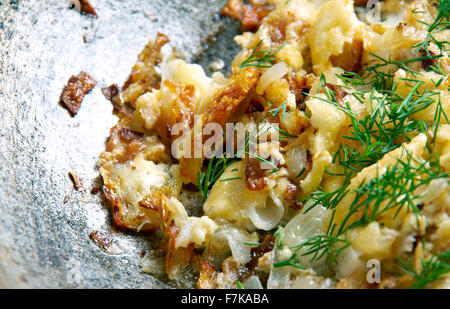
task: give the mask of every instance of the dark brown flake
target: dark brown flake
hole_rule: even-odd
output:
[[[98,186],[94,186],[91,190],[91,194],[95,194],[94,195],[98,193],[100,191],[100,187]]]
[[[77,75],[70,78],[67,85],[65,86],[61,96],[61,102],[70,112],[74,117],[78,112],[85,95],[91,91],[95,86],[97,82],[87,73],[82,71]]]
[[[298,199],[298,194],[300,190],[297,186],[293,184],[289,184],[287,187],[286,191],[284,192],[284,196],[283,196],[286,203],[291,207],[295,209],[302,209],[303,207],[302,203],[297,201]]]
[[[101,88],[102,93],[105,97],[107,100],[111,101],[118,95],[120,91],[118,85],[116,84],[109,85],[111,86]]]
[[[333,66],[339,67],[349,72],[359,72],[362,68],[362,59],[364,48],[362,40],[356,39],[351,43],[345,43],[343,48],[343,52],[339,55],[334,55],[330,56],[330,60]]]
[[[261,163],[258,159],[254,158],[249,158],[245,171],[246,179],[246,185],[249,190],[254,191],[259,191],[263,190],[266,184],[266,181],[264,175],[264,170],[261,169]]]

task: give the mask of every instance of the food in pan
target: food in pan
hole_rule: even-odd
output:
[[[144,48],[123,88],[112,86],[104,90],[119,117],[100,159],[100,169],[104,182],[104,193],[111,203],[116,225],[135,231],[148,231],[164,235],[158,254],[148,255],[144,269],[155,274],[165,273],[171,279],[190,277],[201,288],[450,288],[450,167],[449,25],[450,1],[404,1],[298,0],[230,1],[222,12],[242,20],[245,32],[234,39],[243,48],[234,59],[229,76],[217,72],[208,77],[201,67],[170,55],[163,57],[161,49],[169,40],[170,34],[160,34]]]

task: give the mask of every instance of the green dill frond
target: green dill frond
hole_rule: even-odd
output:
[[[284,228],[283,226],[279,226],[275,233],[273,235],[276,240],[277,238],[277,247],[280,249],[282,249],[284,245]]]
[[[244,285],[239,281],[239,280],[235,282],[236,286],[240,289],[245,289]]]
[[[268,114],[274,117],[281,111],[282,111],[282,119],[283,121],[286,113],[287,101],[279,106],[268,111]]]
[[[306,212],[319,205],[326,207],[332,211],[326,235],[317,235],[298,245],[297,250],[304,248],[308,250],[301,255],[305,256],[310,255],[312,261],[321,259],[325,254],[328,265],[334,263],[341,252],[350,245],[345,236],[349,230],[359,227],[363,227],[377,220],[390,210],[395,218],[404,208],[408,212],[419,214],[420,210],[415,203],[422,197],[417,190],[434,180],[448,177],[448,173],[442,173],[438,163],[430,161],[426,161],[415,158],[404,149],[403,154],[404,159],[400,159],[392,166],[388,166],[384,173],[361,183],[356,189],[350,190],[348,183],[335,191],[327,192],[322,187],[301,201],[312,201],[311,206],[304,211]],[[339,222],[335,222],[336,207],[350,191],[354,196],[344,218]],[[354,217],[362,213],[360,217]]]
[[[306,268],[300,265],[299,266],[300,261],[297,257],[297,253],[293,253],[289,259],[287,260],[273,263],[273,266],[276,268],[288,266],[290,266],[303,270]]]
[[[211,189],[214,183],[218,180],[225,170],[227,168],[232,164],[237,161],[235,158],[228,159],[225,154],[220,158],[218,159],[213,156],[209,160],[207,168],[205,173],[198,171],[197,175],[198,187],[201,194],[204,200],[207,200],[209,190]]]
[[[326,192],[325,189],[319,186],[317,190],[307,197],[299,199],[297,202],[309,202],[312,204],[306,209],[305,209],[304,213],[308,212],[317,206],[321,206],[330,209],[334,209],[347,194],[349,191],[346,186],[342,186],[342,187],[331,192]]]
[[[239,68],[239,71],[246,67],[266,68],[270,68],[271,67],[273,62],[277,60],[276,55],[284,46],[284,44],[279,47],[278,49],[274,50],[269,50],[265,51],[257,52],[257,50],[260,46],[264,40],[260,40],[254,49],[249,57],[242,62]]]
[[[351,243],[345,238],[328,235],[317,235],[310,238],[305,242],[296,247],[297,253],[300,249],[304,249],[307,251],[303,253],[302,252],[302,256],[310,256],[310,262],[316,261],[320,259],[325,256],[326,258],[326,262],[329,267],[335,263],[338,257],[342,251],[349,247]]]
[[[430,259],[421,261],[421,271],[417,272],[412,264],[411,260],[406,261],[398,258],[398,263],[397,268],[404,273],[414,278],[414,281],[410,288],[413,289],[420,289],[425,288],[427,284],[438,280],[445,274],[450,272],[450,250],[447,251],[439,255],[431,257]]]
[[[259,243],[245,242],[244,241],[244,245],[257,247],[262,245],[263,244]]]
[[[433,180],[448,177],[448,173],[442,173],[440,169],[434,170],[430,169],[430,162],[415,158],[403,148],[404,159],[398,159],[396,163],[392,166],[388,166],[384,173],[362,183],[353,192],[355,195],[346,216],[340,224],[337,234],[340,235],[355,227],[366,226],[370,223],[375,221],[388,211],[395,210],[394,219],[405,207],[407,212],[420,213],[420,211],[416,205],[418,199],[422,197],[417,193],[417,189],[428,184]],[[362,208],[363,216],[351,224],[350,221],[356,214],[360,213]]]
[[[299,173],[294,177],[297,178],[298,178],[302,176],[306,170],[306,168],[305,167],[301,169]]]

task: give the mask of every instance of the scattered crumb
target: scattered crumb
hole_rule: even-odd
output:
[[[91,194],[96,194],[100,191],[100,187],[98,186],[94,186],[91,190]]]
[[[106,252],[110,252],[110,248],[114,241],[111,239],[106,235],[96,230],[89,234],[89,238],[101,249]]]
[[[70,78],[67,85],[65,86],[61,96],[61,101],[65,107],[66,107],[74,117],[78,112],[85,95],[91,91],[95,86],[97,82],[87,73],[82,71],[77,75]]]
[[[75,190],[80,191],[84,190],[83,184],[79,176],[72,171],[68,173],[69,174],[73,182]]]
[[[111,86],[101,88],[102,93],[105,97],[107,100],[112,101],[114,97],[115,97],[120,93],[119,86],[116,84],[109,85]]]

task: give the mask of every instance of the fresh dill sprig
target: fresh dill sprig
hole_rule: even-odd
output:
[[[363,70],[363,72],[370,72],[375,74],[376,78],[380,78],[381,73],[381,77],[385,79],[388,78],[388,80],[394,77],[389,73],[384,73],[378,70],[379,69],[385,67],[389,65],[394,65],[403,70],[410,72],[414,75],[420,75],[420,72],[417,71],[408,66],[409,63],[420,62],[444,57],[442,54],[438,55],[429,55],[406,59],[404,60],[397,60],[385,59],[375,54],[371,53],[371,55],[379,61],[381,61],[368,67]],[[377,88],[385,88],[385,89],[389,88],[390,83],[386,83],[387,86]]]
[[[245,242],[244,241],[244,245],[257,247],[262,245],[263,244],[259,243]]]
[[[213,156],[209,160],[206,172],[202,173],[200,170],[197,174],[198,187],[201,194],[204,200],[206,200],[209,191],[212,187],[214,183],[218,180],[225,170],[229,166],[236,161],[234,158],[230,159],[223,155],[221,158],[217,159]]]
[[[282,119],[283,121],[286,113],[287,102],[286,102],[277,107],[272,109],[268,111],[268,114],[274,117],[280,112],[280,109],[282,112]]]
[[[408,212],[419,214],[420,210],[415,203],[421,197],[417,189],[428,184],[433,180],[449,177],[447,173],[442,173],[438,163],[416,159],[403,148],[404,159],[398,159],[394,165],[387,167],[384,173],[361,183],[356,189],[350,190],[348,184],[335,191],[327,192],[321,188],[302,201],[312,201],[312,205],[307,211],[318,205],[326,207],[332,211],[326,234],[312,237],[303,243],[296,246],[297,251],[305,247],[306,251],[301,256],[311,256],[312,261],[320,259],[325,255],[328,265],[334,263],[341,252],[350,245],[346,238],[347,232],[354,228],[366,226],[375,221],[388,211],[392,211],[395,218],[404,208]],[[336,208],[345,196],[351,192],[355,194],[343,219],[339,222],[335,222]]]
[[[333,158],[333,163],[338,163],[343,167],[345,176],[353,172],[358,172],[363,168],[376,162],[387,153],[397,148],[405,141],[410,141],[410,135],[415,132],[425,133],[427,128],[433,126],[437,129],[442,118],[448,119],[440,103],[440,96],[439,92],[426,89],[421,92],[420,88],[424,85],[423,81],[408,79],[403,81],[410,84],[411,89],[406,96],[402,97],[396,93],[396,85],[392,86],[391,90],[373,88],[369,90],[352,93],[360,102],[365,100],[358,97],[367,95],[371,108],[370,113],[361,119],[352,109],[347,100],[344,106],[337,102],[334,91],[327,87],[322,87],[327,98],[311,95],[309,96],[328,103],[346,114],[351,119],[351,133],[342,137],[352,142],[351,146],[341,143]],[[424,121],[415,119],[411,116],[433,105],[437,101],[436,115],[433,123],[428,123]],[[348,84],[352,83],[361,84],[362,77],[354,72],[351,78],[346,77],[344,81]],[[323,74],[320,80],[320,85],[328,85]]]
[[[306,170],[306,168],[305,167],[301,169],[299,173],[294,177],[297,178],[298,178],[302,176]]]
[[[351,245],[349,241],[344,238],[328,235],[317,235],[308,239],[308,240],[296,247],[296,251],[304,248],[308,250],[301,255],[306,256],[311,255],[310,261],[315,261],[319,260],[324,256],[326,256],[326,263],[330,268],[336,261],[336,260],[342,251]]]
[[[380,69],[389,65],[393,65],[412,73],[413,75],[420,74],[419,72],[409,67],[408,64],[416,62],[427,61],[433,60],[439,58],[444,57],[443,52],[449,49],[445,47],[450,45],[449,41],[440,41],[436,39],[435,34],[443,30],[450,29],[450,2],[447,0],[439,0],[439,2],[435,4],[438,13],[433,23],[429,24],[423,21],[418,20],[418,22],[427,26],[427,35],[425,40],[414,45],[411,49],[415,51],[416,53],[421,52],[423,56],[397,61],[389,59],[387,60],[375,54],[370,54],[376,59],[380,61],[373,65],[366,67],[362,72],[372,73],[374,77],[373,81],[375,85],[378,85],[377,89],[388,89],[392,85],[393,75],[389,72],[380,71]],[[432,54],[430,47],[431,43],[434,43],[439,49],[440,53],[437,55]],[[430,66],[430,68],[439,74],[441,71],[438,66],[434,65]],[[421,12],[415,11],[416,15],[417,14],[426,12]]]
[[[416,200],[423,197],[416,192],[418,188],[429,184],[432,180],[449,177],[447,173],[442,173],[438,165],[436,170],[431,169],[428,161],[416,159],[404,149],[402,149],[405,154],[406,159],[398,159],[394,165],[388,166],[382,175],[378,175],[378,170],[376,177],[360,184],[358,188],[354,190],[355,196],[350,206],[347,214],[341,223],[339,228],[336,234],[340,235],[351,229],[361,226],[365,226],[381,217],[385,213],[391,210],[395,210],[393,217],[396,218],[402,209],[406,208],[406,212],[420,213],[420,209],[416,205]],[[361,212],[363,208],[363,214],[357,221],[350,223],[351,218],[355,215]]]
[[[431,257],[427,260],[421,260],[421,268],[420,273],[416,271],[411,260],[406,261],[398,258],[399,265],[397,265],[398,269],[404,273],[414,278],[414,283],[409,287],[412,289],[420,289],[425,288],[428,283],[433,282],[440,279],[443,275],[450,272],[450,250],[447,251],[439,255]]]
[[[277,262],[273,263],[273,266],[276,268],[287,266],[291,266],[296,268],[304,270],[306,268],[298,264],[300,261],[297,257],[297,253],[293,253],[290,258],[284,261]]]
[[[343,186],[331,192],[326,192],[325,189],[319,186],[317,190],[310,195],[304,198],[299,199],[298,202],[311,202],[311,204],[303,213],[307,213],[315,207],[321,205],[326,205],[326,207],[330,209],[334,209],[347,194],[349,191],[347,186]]]
[[[436,107],[435,113],[434,116],[434,127],[435,125],[434,133],[433,137],[436,138],[438,129],[439,129],[439,125],[442,117],[444,117],[448,124],[450,122],[445,112],[442,107],[441,100],[440,96],[439,98]]]
[[[432,24],[431,24],[422,21],[418,21],[428,27],[427,31],[427,35],[425,40],[413,46],[414,49],[419,50],[424,50],[429,57],[432,56],[429,49],[431,43],[434,43],[439,49],[441,54],[445,50],[445,46],[450,44],[448,41],[440,41],[435,38],[434,33],[447,29],[450,29],[450,2],[447,0],[440,0],[435,6],[438,11],[436,18]]]
[[[235,283],[238,288],[241,289],[245,289],[245,287],[238,279]]]
[[[230,177],[232,178],[223,179],[219,180],[219,182],[223,182],[228,181],[241,179],[241,177]]]
[[[246,67],[266,68],[270,68],[272,66],[272,62],[276,61],[278,59],[274,56],[284,47],[284,44],[279,47],[278,49],[274,50],[269,50],[257,52],[257,50],[260,46],[264,40],[260,40],[254,49],[249,57],[242,62],[239,68],[239,71]]]
[[[277,238],[277,247],[280,249],[282,249],[284,245],[284,228],[283,226],[279,226],[275,233],[273,235],[276,240]]]

